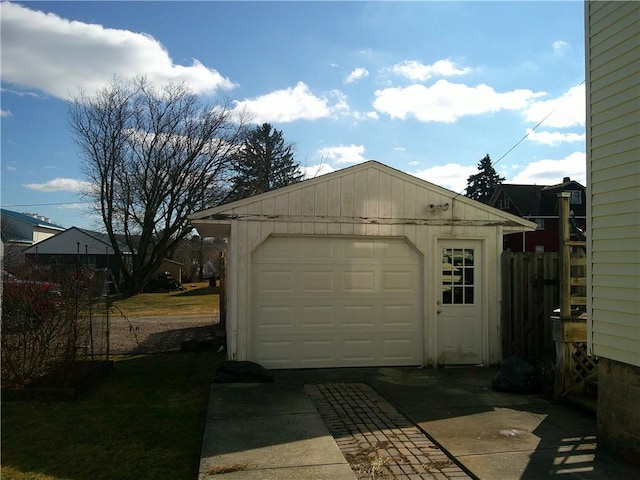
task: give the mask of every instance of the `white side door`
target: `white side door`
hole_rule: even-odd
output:
[[[445,365],[477,364],[482,363],[483,330],[482,303],[483,296],[482,273],[482,243],[478,241],[439,241],[438,246],[440,269],[440,285],[437,309],[438,364]]]

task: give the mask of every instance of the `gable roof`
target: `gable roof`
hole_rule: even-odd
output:
[[[494,206],[503,192],[518,212],[520,216],[524,217],[539,216],[558,216],[557,204],[558,206],[557,194],[564,191],[577,190],[583,191],[586,189],[581,184],[566,177],[561,184],[549,185],[513,184],[503,184],[499,185],[488,203]]]
[[[232,220],[243,219],[283,220],[295,218],[301,221],[321,218],[325,219],[339,217],[345,221],[350,218],[355,221],[384,219],[390,222],[394,220],[421,223],[455,223],[461,220],[453,218],[454,204],[457,212],[464,210],[458,207],[462,203],[466,215],[469,207],[480,213],[475,216],[485,222],[503,225],[506,231],[535,230],[535,224],[519,217],[468,198],[452,191],[375,161],[368,161],[363,163],[291,185],[230,203],[196,212],[187,217],[196,226],[229,224]],[[333,195],[338,204],[342,182],[350,177],[353,179],[353,191],[346,192],[352,197],[351,213],[333,213],[313,205],[299,205],[301,195],[306,192],[314,198]],[[370,203],[374,199],[366,196],[366,185],[357,192],[355,186],[358,181],[360,185],[367,183],[369,178],[379,178],[371,190],[385,197],[387,202],[380,200],[380,212],[377,208],[364,212],[356,212],[353,205]],[[392,203],[407,202],[406,198],[392,198],[392,185],[407,185],[414,196],[413,209],[407,209]],[[445,206],[448,212],[435,218],[430,207]],[[277,207],[291,201],[299,203],[286,213]],[[301,211],[300,215],[292,214],[291,210]],[[420,211],[415,207],[420,204]],[[380,213],[384,207],[385,213]]]
[[[106,255],[111,246],[109,238],[106,234],[76,227],[70,227],[62,232],[26,249],[24,253],[29,254],[57,254],[61,255],[66,254],[77,254],[80,248],[80,254],[87,253],[93,255]],[[130,249],[123,242],[118,242],[118,246],[124,254],[131,254]]]

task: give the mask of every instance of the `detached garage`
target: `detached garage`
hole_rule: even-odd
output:
[[[456,364],[493,364],[500,361],[500,282],[499,260],[503,234],[535,229],[535,224],[372,161],[236,202],[192,214],[189,218],[201,235],[228,239],[227,343],[229,359],[255,361],[269,368],[311,368]]]

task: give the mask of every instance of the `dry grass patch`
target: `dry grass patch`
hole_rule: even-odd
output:
[[[219,287],[210,287],[207,282],[184,284],[185,290],[179,291],[152,293],[145,293],[121,299],[116,299],[111,302],[114,308],[121,311],[128,317],[183,315],[210,315],[219,311]],[[97,308],[104,307],[104,303]]]

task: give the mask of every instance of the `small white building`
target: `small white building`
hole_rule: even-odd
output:
[[[228,238],[227,342],[229,359],[255,361],[269,368],[302,368],[417,365],[495,364],[501,361],[500,288],[500,258],[504,233],[535,230],[535,224],[374,161],[370,161],[300,183],[190,215],[191,222],[203,237]]]

